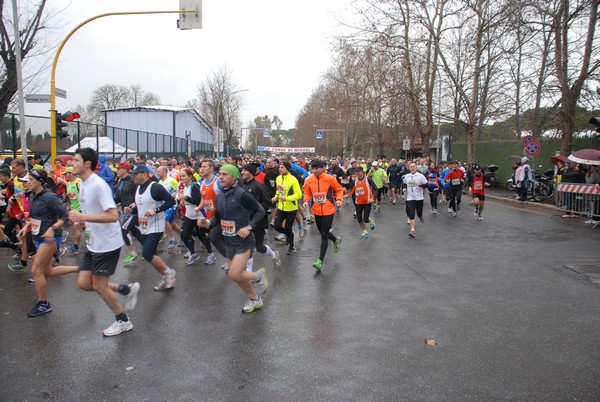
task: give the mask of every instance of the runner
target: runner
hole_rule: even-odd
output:
[[[256,273],[246,271],[245,267],[248,260],[252,255],[255,244],[253,229],[259,225],[265,215],[265,211],[256,199],[237,185],[237,180],[240,174],[238,168],[230,164],[221,166],[219,175],[223,191],[217,196],[216,211],[213,217],[208,219],[202,216],[198,219],[199,225],[208,228],[220,225],[224,239],[229,269],[227,273],[229,278],[237,283],[250,299],[242,308],[242,313],[249,313],[263,307],[264,303],[262,299],[253,288],[251,282],[255,283],[260,294],[264,293],[270,288],[265,268],[259,269]]]
[[[80,179],[75,175],[73,166],[69,166],[64,169],[63,173],[63,177],[57,177],[58,182],[65,186],[67,199],[69,200],[69,210],[81,211],[79,198],[80,192]],[[66,249],[72,254],[76,256],[79,252],[79,245],[81,238],[81,227],[76,221],[73,225],[74,238],[73,239],[73,244]]]
[[[115,203],[121,205],[122,213],[121,231],[122,237],[126,245],[128,252],[121,265],[126,266],[133,262],[138,256],[134,248],[133,241],[134,237],[142,244],[141,234],[139,228],[137,214],[125,213],[125,208],[134,203],[137,186],[130,174],[131,166],[126,162],[120,162],[117,167],[117,175],[118,181],[115,187]]]
[[[216,164],[212,160],[206,159],[202,161],[200,169],[200,175],[202,180],[200,190],[202,199],[197,211],[204,210],[207,218],[209,219],[214,216],[217,196],[221,193],[222,189],[220,182],[220,180],[215,173]],[[220,226],[215,226],[209,233],[209,237],[212,244],[223,257],[226,258],[225,245]],[[225,269],[227,265],[223,265],[222,268]]]
[[[381,200],[385,183],[387,179],[387,175],[384,169],[380,168],[378,160],[377,161],[372,162],[372,168],[368,174],[368,177],[372,178],[373,181],[378,189],[376,195],[375,193],[376,202],[374,205],[375,212],[380,212]]]
[[[483,174],[481,166],[477,164],[473,164],[472,169],[473,167],[474,172],[469,175],[470,191],[472,192],[474,208],[474,215],[479,219],[477,220],[482,220],[482,213],[484,205],[485,197],[485,187],[490,187],[490,179]]]
[[[424,202],[423,189],[428,187],[428,181],[423,174],[417,171],[417,165],[413,161],[409,166],[410,172],[402,177],[404,182],[402,190],[406,197],[406,212],[409,220],[410,228],[409,237],[413,238],[416,236],[415,231],[416,222],[415,221],[415,211],[421,222],[424,222],[423,213],[423,204]]]
[[[317,159],[310,162],[313,169],[313,174],[307,178],[304,187],[304,209],[308,208],[309,202],[313,201],[312,211],[314,212],[317,227],[321,235],[321,242],[319,258],[314,261],[313,267],[320,271],[325,257],[328,246],[328,239],[334,243],[334,253],[339,252],[342,240],[341,236],[336,237],[332,232],[333,216],[336,211],[336,207],[342,206],[343,196],[343,190],[341,186],[334,177],[325,173],[325,163]]]
[[[165,226],[168,239],[168,244],[167,249],[174,249],[177,243],[175,240],[175,233],[180,234],[181,230],[177,223],[175,221],[175,216],[177,212],[177,205],[174,205],[173,207],[165,211]],[[175,198],[178,191],[179,183],[173,177],[169,176],[169,172],[167,166],[158,166],[157,173],[159,177],[159,182],[167,191],[171,196]]]
[[[347,198],[354,195],[355,199],[354,203],[355,207],[355,211],[359,225],[362,230],[360,237],[362,239],[368,238],[368,232],[365,223],[369,222],[371,230],[375,230],[376,225],[374,219],[370,217],[371,207],[374,201],[374,195],[377,191],[377,187],[371,178],[366,177],[362,167],[358,166],[355,171],[356,178],[350,180],[350,190],[343,198]]]
[[[197,208],[201,201],[200,185],[194,180],[192,168],[183,168],[180,175],[181,181],[184,185],[183,191],[178,193],[177,198],[182,205],[185,206],[185,214],[183,218],[181,232],[181,238],[188,250],[185,265],[191,265],[201,257],[196,251],[193,236],[195,233],[206,248],[208,253],[205,263],[207,265],[214,264],[216,257],[212,250],[212,246],[208,236],[207,230],[198,226],[197,222],[202,214],[202,210]]]
[[[28,317],[36,317],[51,312],[52,308],[48,301],[46,277],[57,276],[78,272],[76,267],[52,267],[52,256],[60,247],[62,239],[62,227],[68,220],[67,212],[53,192],[43,187],[48,177],[46,171],[39,169],[34,169],[27,175],[17,180],[28,181],[33,195],[30,202],[30,221],[19,232],[20,237],[25,238],[28,227],[31,226],[31,231],[37,252],[33,258],[32,271],[38,297],[38,301],[28,313]]]
[[[115,322],[108,328],[103,331],[103,336],[113,336],[132,329],[133,325],[114,293],[114,290],[125,296],[126,308],[132,309],[137,302],[137,294],[140,287],[139,283],[118,285],[109,282],[109,277],[115,273],[123,241],[120,232],[117,208],[108,184],[94,173],[98,160],[97,152],[90,148],[81,148],[76,151],[73,161],[74,172],[79,175],[82,180],[80,190],[80,200],[81,211],[71,210],[68,218],[73,222],[85,225],[85,235],[87,250],[79,267],[77,282],[80,289],[87,291],[95,291],[115,314]],[[78,267],[54,267],[65,269]]]
[[[176,271],[166,265],[164,261],[157,254],[157,248],[165,229],[164,216],[164,211],[172,207],[175,202],[171,196],[162,186],[150,180],[147,164],[139,163],[132,172],[133,179],[138,186],[134,202],[124,209],[125,213],[137,213],[143,248],[142,256],[147,261],[151,263],[157,272],[161,274],[162,278],[154,287],[154,291],[160,291],[172,288],[175,283]]]
[[[242,168],[241,175],[244,184],[243,189],[250,193],[266,211],[272,206],[267,188],[264,184],[255,180],[256,165],[252,164],[247,164]],[[268,229],[268,216],[266,212],[264,217],[257,226],[253,228],[253,232],[255,239],[255,247],[256,251],[262,254],[267,254],[272,260],[275,268],[279,267],[281,263],[280,257],[278,251],[273,251],[271,247],[264,244],[266,235],[266,229]],[[247,271],[252,272],[253,258],[249,257],[246,267]]]
[[[398,190],[396,186],[399,173],[400,173],[401,169],[400,165],[398,165],[396,158],[392,158],[389,165],[387,169],[387,181],[389,186],[390,192],[390,200],[394,206],[397,202],[398,194]]]
[[[428,190],[430,198],[431,208],[431,214],[437,214],[438,199],[438,195],[440,190],[440,178],[439,173],[436,167],[434,162],[429,163],[429,168],[425,175],[428,181]]]
[[[271,201],[277,205],[277,212],[275,218],[274,227],[276,231],[285,235],[286,237],[285,241],[288,246],[287,254],[292,256],[296,251],[294,244],[294,234],[292,228],[298,209],[298,202],[302,197],[302,192],[298,180],[290,172],[291,166],[289,162],[281,162],[279,169],[280,174],[276,180],[276,194]],[[285,221],[285,227],[282,225]]]
[[[462,188],[464,180],[464,173],[459,167],[458,161],[453,161],[451,164],[451,170],[447,173],[445,177],[445,181],[450,184],[449,191],[449,204],[448,213],[453,213],[455,218],[457,215],[457,211],[461,210],[460,209],[460,205],[462,196]]]

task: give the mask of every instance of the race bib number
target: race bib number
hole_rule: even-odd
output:
[[[71,200],[75,200],[77,198],[77,194],[75,193],[67,193],[68,198]]]
[[[41,220],[32,218],[30,221],[31,233],[34,235],[38,235],[40,234]]]
[[[222,234],[225,236],[230,236],[228,237],[236,236],[237,232],[236,233],[235,221],[221,220],[221,224]]]
[[[204,205],[204,209],[207,211],[212,211],[216,208],[214,208],[213,200],[205,200]]]
[[[460,185],[461,183],[460,179],[452,179],[451,183],[453,184],[451,185]]]
[[[320,192],[318,193],[314,193],[313,196],[313,202],[316,204],[322,204],[326,203],[327,200],[325,192]]]
[[[483,183],[478,181],[474,183],[474,189],[477,190],[481,190],[483,187]]]
[[[148,229],[149,219],[148,217],[138,217],[138,221],[140,228],[145,230]]]
[[[89,247],[93,246],[92,237],[92,235],[89,229],[86,229],[84,233],[86,244]]]
[[[281,185],[277,185],[276,190],[277,194],[280,194],[278,195],[283,196],[285,193],[285,186]]]
[[[356,196],[363,196],[365,192],[364,190],[365,189],[361,187],[357,187],[355,192]]]

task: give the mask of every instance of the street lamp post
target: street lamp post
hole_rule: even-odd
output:
[[[220,157],[221,155],[221,145],[222,139],[220,135],[219,126],[219,124],[220,110],[223,99],[221,96],[217,104],[216,115],[216,119],[217,151],[217,156]],[[238,93],[243,92],[249,91],[249,89],[244,89],[236,91],[226,95],[228,97]]]

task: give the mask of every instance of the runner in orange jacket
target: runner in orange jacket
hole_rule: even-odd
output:
[[[317,159],[311,162],[311,167],[314,173],[306,179],[304,186],[304,209],[308,208],[310,202],[312,201],[312,210],[315,216],[316,223],[322,238],[319,258],[312,264],[315,269],[320,270],[328,247],[328,239],[334,243],[334,252],[337,253],[340,249],[342,238],[333,234],[331,230],[334,215],[336,208],[342,206],[343,194],[343,189],[336,179],[325,172],[325,163]]]

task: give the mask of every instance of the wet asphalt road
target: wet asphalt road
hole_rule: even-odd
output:
[[[74,275],[49,279],[49,298],[55,311],[45,316],[30,319],[25,314],[35,301],[34,289],[25,274],[10,272],[4,267],[11,261],[7,251],[0,249],[0,401],[193,401],[275,401],[588,400],[600,400],[600,287],[594,282],[600,275],[585,276],[563,267],[575,264],[600,266],[600,228],[593,229],[581,220],[548,219],[548,210],[489,200],[482,221],[476,221],[466,203],[456,219],[446,214],[444,204],[436,217],[426,207],[425,224],[417,224],[417,239],[409,240],[403,205],[384,204],[380,214],[375,214],[378,226],[369,239],[360,241],[358,227],[347,206],[335,218],[335,233],[343,236],[342,251],[334,255],[331,246],[320,274],[311,267],[320,240],[312,224],[296,255],[287,257],[284,246],[270,238],[269,243],[282,252],[283,266],[276,271],[262,254],[255,259],[255,266],[266,265],[272,286],[262,310],[248,315],[240,313],[246,297],[222,272],[218,265],[206,266],[200,261],[186,268],[181,255],[163,254],[178,273],[175,289],[163,293],[151,290],[159,275],[145,262],[116,270],[115,282],[139,281],[142,285],[138,306],[130,315],[135,329],[113,338],[102,338],[101,333],[115,318],[96,294],[78,291]],[[76,263],[79,257],[64,257],[63,263]],[[434,339],[437,345],[427,347],[424,338]]]

